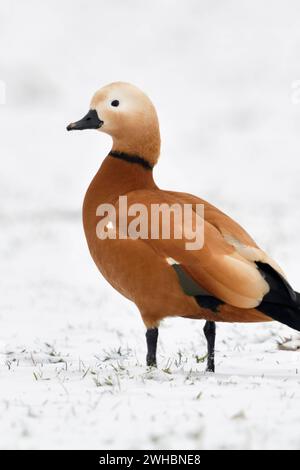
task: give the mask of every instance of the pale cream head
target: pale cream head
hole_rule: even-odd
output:
[[[77,123],[73,123],[68,126],[68,130],[88,128],[87,117],[89,116],[90,127],[94,128],[111,136],[113,140],[113,150],[126,153],[130,155],[137,155],[145,159],[152,165],[156,163],[158,159],[160,151],[160,136],[158,119],[156,111],[150,99],[138,88],[128,83],[122,82],[114,82],[102,88],[95,93],[91,101],[89,114],[82,120]],[[99,124],[97,127],[97,120]]]
[[[159,124],[155,108],[149,98],[138,88],[128,83],[120,82],[115,82],[104,87],[95,93],[91,102],[91,109],[96,109],[99,119],[104,123],[98,130],[109,134],[113,139],[113,149],[119,151],[131,154],[136,154],[150,161],[154,164],[158,158],[160,149],[160,143]]]

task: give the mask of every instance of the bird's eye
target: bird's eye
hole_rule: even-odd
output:
[[[114,100],[111,102],[111,106],[116,107],[120,106],[119,105],[119,100]]]

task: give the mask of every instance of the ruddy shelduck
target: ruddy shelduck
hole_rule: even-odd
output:
[[[191,194],[162,190],[155,184],[152,171],[160,156],[160,135],[158,118],[152,102],[140,89],[128,83],[116,82],[102,88],[93,96],[89,111],[84,118],[69,125],[68,130],[96,129],[112,136],[112,148],[87,190],[83,206],[83,222],[90,253],[101,273],[114,288],[137,305],[146,328],[147,354],[147,365],[155,367],[159,323],[163,318],[177,316],[194,319],[206,319],[204,331],[208,346],[207,370],[214,372],[215,322],[257,322],[277,320],[295,329],[300,330],[300,296],[291,287],[279,266],[263,251],[240,225],[209,203]],[[150,209],[152,204],[189,205],[196,218],[196,206],[201,205],[204,209],[202,220],[203,245],[195,250],[187,250],[184,243],[189,240],[176,238],[173,232],[169,238],[163,237],[160,229],[158,237],[102,237],[97,235],[97,226],[104,216],[98,209],[103,204],[112,206],[118,214],[120,196],[127,196],[127,205],[138,204]],[[110,221],[106,226],[107,230],[114,225]]]

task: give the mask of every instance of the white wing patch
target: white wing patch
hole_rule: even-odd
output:
[[[106,226],[107,229],[113,229],[114,227],[113,223],[111,222],[113,221],[109,221]]]
[[[167,258],[166,259],[167,263],[172,266],[174,265],[178,265],[181,264],[174,259],[170,257],[169,257]]]

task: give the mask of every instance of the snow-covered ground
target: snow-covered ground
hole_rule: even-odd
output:
[[[0,106],[0,275],[0,449],[80,448],[237,449],[300,448],[300,350],[279,349],[278,343],[291,336],[296,349],[300,335],[277,323],[250,325],[218,324],[216,375],[206,374],[203,359],[206,349],[201,322],[179,319],[165,322],[160,328],[158,370],[146,369],[144,327],[135,306],[123,299],[100,277],[89,256],[82,229],[80,210],[86,187],[109,148],[109,138],[94,132],[66,134],[65,124],[84,115],[92,92],[112,80],[129,80],[142,88],[153,98],[160,114],[163,145],[161,161],[155,172],[160,186],[192,192],[211,201],[240,221],[266,250],[281,264],[295,288],[300,289],[300,222],[299,149],[300,106],[293,97],[293,86],[299,78],[300,8],[299,1],[200,1],[178,2],[174,0],[80,1],[0,1],[0,79],[6,83],[6,104]]]

